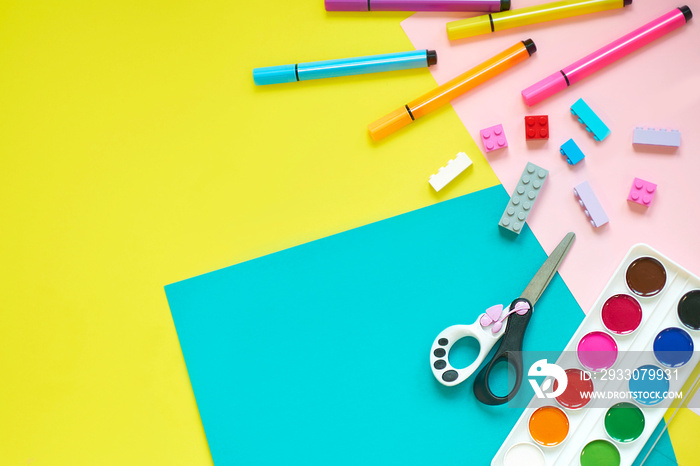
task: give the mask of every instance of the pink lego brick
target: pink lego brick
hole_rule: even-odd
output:
[[[657,188],[656,184],[635,177],[627,200],[647,207],[652,203]]]
[[[500,124],[480,130],[480,133],[485,152],[489,152],[507,147],[508,145],[502,125]]]

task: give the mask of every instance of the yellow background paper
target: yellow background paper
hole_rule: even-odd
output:
[[[1,465],[196,465],[211,461],[162,286],[169,283],[496,184],[497,180],[449,105],[378,144],[369,142],[366,125],[436,85],[426,69],[255,88],[251,76],[254,67],[409,50],[414,49],[398,25],[409,13],[325,13],[322,1],[189,1],[61,2],[8,0],[0,3],[0,446]],[[459,181],[436,196],[427,179],[459,151],[466,151],[475,163]],[[473,65],[489,57],[475,55]]]

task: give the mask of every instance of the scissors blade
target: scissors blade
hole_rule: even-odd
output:
[[[557,271],[561,263],[572,245],[576,235],[571,231],[563,239],[545,261],[526,288],[521,296],[529,301],[533,307],[544,291]]]

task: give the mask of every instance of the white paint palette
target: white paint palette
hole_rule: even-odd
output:
[[[568,383],[566,390],[552,398],[533,398],[491,462],[491,466],[556,466],[560,465],[603,466],[632,465],[671,403],[670,394],[679,392],[700,359],[700,279],[649,246],[640,243],[631,248],[575,333],[556,364],[565,370]],[[546,393],[555,394],[558,386],[546,379],[540,388]],[[599,394],[602,398],[592,399],[590,393]]]

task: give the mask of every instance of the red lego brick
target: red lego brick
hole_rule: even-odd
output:
[[[548,139],[549,137],[548,115],[534,115],[525,117],[525,126],[526,140],[535,139]]]

